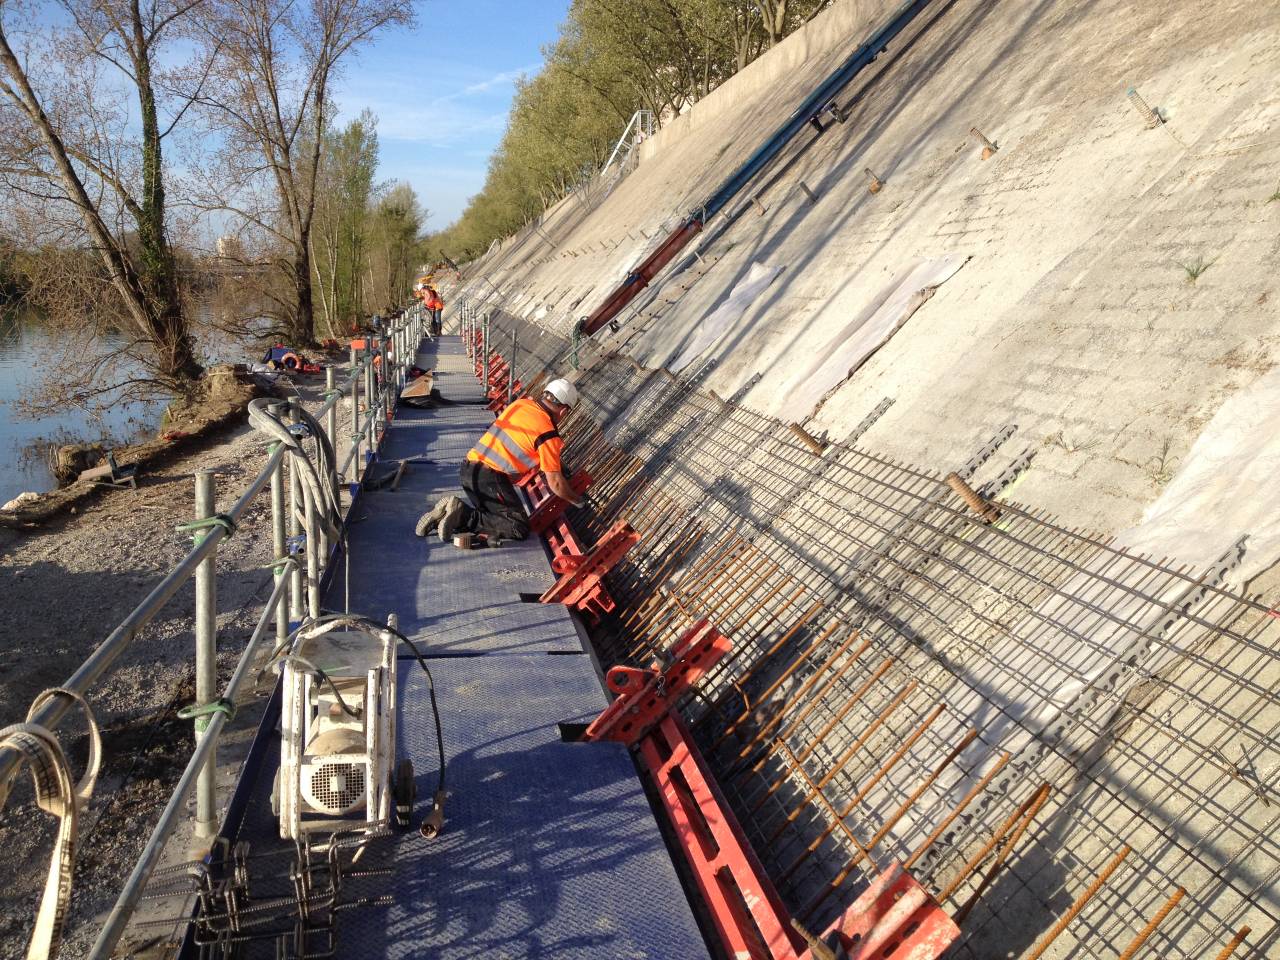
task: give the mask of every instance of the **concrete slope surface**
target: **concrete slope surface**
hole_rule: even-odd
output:
[[[646,537],[616,583],[621,613],[594,637],[604,663],[642,663],[676,635],[662,625],[702,611],[735,632],[735,657],[687,712],[710,764],[784,902],[820,930],[849,898],[822,893],[833,883],[870,881],[856,846],[874,840],[874,861],[905,860],[940,828],[912,868],[964,923],[959,955],[971,957],[1280,957],[1280,708],[1280,626],[1274,617],[1280,488],[1267,481],[1279,416],[1275,382],[1280,211],[1280,4],[1231,0],[1140,5],[1118,0],[937,0],[835,100],[843,120],[808,129],[607,328],[586,342],[572,331],[897,5],[846,0],[835,5],[642,144],[638,167],[607,191],[570,196],[466,268],[448,319],[468,330],[489,314],[492,344],[506,357],[516,332],[519,375],[573,375],[585,400],[566,432],[572,454],[597,478],[594,524],[632,516]],[[964,866],[1044,785],[1052,791],[1002,872]],[[953,823],[944,817],[970,794],[977,799]]]
[[[769,414],[785,409],[783,387],[889,280],[920,258],[955,255],[972,258],[822,410],[814,427],[840,439],[884,396],[896,402],[865,439],[888,453],[938,467],[994,426],[1011,420],[1044,448],[1018,496],[1095,527],[1117,529],[1137,519],[1225,397],[1270,369],[1275,342],[1273,297],[1280,186],[1279,95],[1272,80],[1280,63],[1280,8],[1251,2],[1139,5],[1116,1],[1001,3],[937,2],[840,98],[849,118],[830,128],[733,228],[700,253],[717,261],[677,300],[650,310],[618,338],[640,362],[660,362],[693,341],[700,323],[760,261],[784,267],[783,274],[709,351],[721,361],[707,384],[723,396],[761,372],[746,403]],[[511,239],[473,268],[501,290],[504,307],[562,333],[593,307],[673,222],[689,212],[894,5],[845,2],[822,15],[646,143],[640,166],[592,210],[571,196],[546,213],[539,229]],[[1151,131],[1125,95],[1131,85],[1168,120]],[[984,162],[974,127],[1000,148]],[[885,183],[877,194],[868,192],[867,168]]]

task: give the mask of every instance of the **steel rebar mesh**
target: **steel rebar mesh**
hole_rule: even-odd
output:
[[[1006,750],[1013,758],[918,862],[913,872],[936,891],[946,887],[965,861],[1042,781],[1054,791],[1002,871],[968,916],[961,950],[971,956],[1016,955],[1030,948],[1125,843],[1133,853],[1055,942],[1053,956],[1107,956],[1119,952],[1180,882],[1189,894],[1149,941],[1163,956],[1191,958],[1214,952],[1245,922],[1254,928],[1248,943],[1264,951],[1280,931],[1280,849],[1272,838],[1280,797],[1267,792],[1276,770],[1277,712],[1269,692],[1280,682],[1280,630],[1252,598],[1219,586],[1221,571],[1191,571],[1115,549],[1106,538],[1062,527],[1044,514],[1002,502],[996,523],[985,523],[936,475],[855,447],[836,445],[820,454],[781,424],[697,391],[697,379],[641,370],[617,356],[597,355],[577,378],[584,402],[565,430],[568,451],[606,469],[596,510],[644,517],[648,535],[612,576],[622,615],[600,632],[605,663],[649,659],[700,614],[733,631],[735,649],[684,708],[734,810],[788,906],[798,914],[844,877],[806,921],[818,930],[839,914],[878,866],[907,858]],[[947,906],[954,910],[970,896],[985,866],[959,883]],[[969,728],[979,731],[973,744],[945,763]],[[1004,430],[969,465],[1000,451]]]

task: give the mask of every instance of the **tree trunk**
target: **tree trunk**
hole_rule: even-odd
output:
[[[146,276],[146,266],[136,264],[122,242],[114,235],[75,169],[63,140],[44,110],[22,66],[12,51],[5,32],[0,27],[0,61],[16,89],[8,92],[32,124],[43,142],[68,198],[79,211],[87,233],[97,250],[137,330],[154,344],[151,359],[156,375],[169,387],[180,393],[189,393],[202,370],[194,355],[176,291],[176,272],[172,270],[171,253],[169,279],[172,291],[154,289]],[[157,191],[161,203],[160,236],[163,241],[163,193],[157,134],[156,149],[152,156],[153,191]],[[154,100],[150,116],[155,119]]]
[[[290,345],[296,348],[317,346],[314,334],[314,316],[309,245],[309,237],[304,236],[301,243],[297,245],[293,267],[293,276],[295,287],[295,308],[289,324]]]
[[[204,371],[196,357],[187,322],[183,314],[175,258],[165,232],[165,198],[162,163],[162,147],[148,51],[145,46],[136,4],[132,9],[134,13],[135,65],[142,126],[143,186],[139,213],[135,218],[141,250],[141,280],[154,318],[152,325],[161,362],[161,374],[171,380],[175,389],[186,394]]]

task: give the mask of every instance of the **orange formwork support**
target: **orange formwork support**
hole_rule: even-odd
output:
[[[552,565],[555,572],[561,575],[559,580],[539,598],[542,603],[561,603],[597,617],[614,609],[615,603],[604,588],[603,578],[640,539],[639,535],[626,521],[619,521],[610,527],[591,550],[579,555],[565,553],[555,557]]]
[[[894,960],[935,960],[943,955],[960,934],[960,928],[921,884],[896,861],[882,872],[828,931],[822,940],[829,945],[837,939],[848,960],[871,960],[876,957]]]
[[[731,641],[704,618],[685,631],[667,652],[667,665],[661,668],[641,669],[616,665],[606,674],[606,684],[618,696],[589,726],[583,738],[587,741],[613,740],[632,745],[646,735],[676,704],[681,696],[705,676],[708,669],[732,648]]]

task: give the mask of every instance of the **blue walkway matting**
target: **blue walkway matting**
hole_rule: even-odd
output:
[[[541,592],[554,581],[538,540],[467,552],[412,534],[415,520],[439,496],[458,492],[458,463],[493,418],[481,405],[458,405],[426,410],[401,408],[389,428],[380,459],[411,459],[398,490],[362,493],[350,525],[350,608],[379,619],[396,612],[402,630],[422,648],[435,680],[448,760],[446,820],[442,835],[429,842],[413,831],[380,842],[362,866],[394,866],[394,876],[366,881],[360,892],[390,892],[391,906],[362,906],[339,915],[336,957],[344,958],[646,958],[697,958],[709,956],[630,758],[622,745],[564,743],[556,724],[590,721],[608,702],[573,617],[562,606],[524,603],[519,594]],[[431,707],[420,664],[401,655],[398,748],[414,761],[418,795],[413,824],[425,815],[436,787],[438,760]],[[419,351],[419,365],[437,369],[436,386],[446,399],[481,396],[457,337],[445,337]],[[255,783],[255,798],[239,835],[261,851],[280,843],[267,798],[279,756],[276,744]],[[325,606],[341,608],[343,587],[339,576]],[[272,956],[265,946],[254,945],[248,956]]]
[[[523,602],[520,595],[540,594],[555,582],[539,539],[504,543],[501,547],[461,551],[435,537],[419,538],[412,532],[417,519],[442,496],[460,493],[458,471],[466,453],[492,421],[492,414],[481,406],[447,406],[428,410],[401,408],[388,430],[381,453],[382,461],[409,460],[397,491],[384,488],[362,494],[349,522],[351,608],[381,619],[395,612],[402,631],[428,654],[468,654],[502,652],[581,652],[585,647],[572,615],[562,606]],[[326,607],[341,606],[343,585],[341,577]]]

